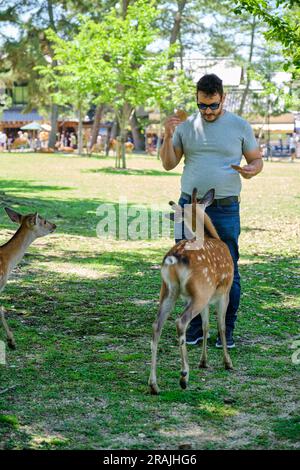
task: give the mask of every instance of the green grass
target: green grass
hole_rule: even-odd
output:
[[[165,173],[156,158],[132,155],[128,159],[129,170],[113,172],[114,158],[19,154],[1,155],[0,197],[2,206],[8,205],[25,213],[36,210],[59,226],[54,234],[36,241],[31,247],[4,290],[1,301],[8,311],[8,320],[17,341],[17,351],[7,351],[7,365],[0,365],[0,448],[8,449],[175,449],[188,444],[194,449],[299,449],[299,414],[297,410],[299,367],[291,362],[293,340],[299,339],[299,274],[300,164],[266,162],[264,172],[252,180],[243,180],[241,213],[240,264],[243,291],[236,333],[237,349],[231,352],[235,370],[229,373],[222,368],[222,353],[214,348],[216,333],[215,313],[211,313],[211,338],[209,342],[209,370],[198,370],[200,348],[189,348],[190,384],[185,392],[179,388],[180,361],[174,320],[182,310],[180,302],[164,328],[159,348],[158,377],[161,393],[157,398],[148,394],[147,382],[149,373],[151,327],[157,311],[160,282],[159,265],[165,252],[173,243],[172,239],[140,240],[134,241],[101,239],[96,236],[97,208],[102,202],[118,204],[120,196],[126,197],[129,204],[162,205],[168,211],[168,201],[178,199],[181,168]],[[11,237],[14,227],[2,209],[0,214],[1,244]],[[0,329],[0,340],[5,338]]]

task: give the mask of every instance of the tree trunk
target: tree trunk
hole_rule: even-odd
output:
[[[53,8],[53,4],[52,0],[47,0],[47,7],[49,19],[49,23],[51,28],[52,29],[57,33],[56,25],[55,24]]]
[[[48,147],[51,148],[55,149],[56,139],[57,128],[58,114],[58,105],[52,103],[51,108],[51,113],[50,111],[51,117],[50,116],[51,124],[51,130],[49,136]],[[49,19],[49,24],[52,30],[53,29],[56,33],[57,31],[54,18],[54,17],[52,0],[47,0],[47,7]],[[57,65],[57,61],[53,60],[51,65],[56,66]],[[50,49],[52,52],[52,48],[50,43]]]
[[[171,33],[170,41],[170,45],[173,45],[177,40],[180,34],[181,23],[182,19],[182,14],[187,2],[187,0],[177,0],[178,9],[175,15],[174,20],[173,27]],[[168,70],[173,70],[175,65],[173,60],[169,62],[168,66]]]
[[[95,145],[96,144],[100,126],[101,121],[104,109],[104,105],[102,104],[101,104],[97,106],[94,119],[92,130],[91,140],[89,149],[91,150],[94,144]]]
[[[121,148],[122,168],[125,169],[126,169],[126,151],[125,147],[126,137],[126,114],[125,109],[126,105],[124,105],[121,116],[120,123],[120,138]]]
[[[159,129],[159,133],[157,143],[157,159],[160,160],[160,152],[162,136],[163,131],[163,127],[162,114],[162,110],[160,110],[160,118]]]
[[[117,114],[116,113],[115,119],[112,126],[110,133],[109,142],[107,143],[106,152],[106,156],[109,156],[109,149],[110,141],[115,140],[117,139],[120,133],[119,119]],[[117,164],[117,148],[116,151],[116,168],[118,167]]]
[[[105,154],[107,158],[109,155],[109,150],[112,130],[112,128],[108,128],[107,131],[106,139],[105,144]]]
[[[121,140],[122,140],[121,136],[123,132],[122,127],[122,117],[123,115],[122,110],[118,111],[116,109],[116,116],[117,126],[115,126],[115,128],[117,127],[118,131],[115,140],[116,140],[115,153],[115,167],[120,169],[121,165],[121,160],[122,144]]]
[[[49,134],[49,138],[48,145],[49,148],[55,148],[56,140],[57,125],[58,115],[58,105],[54,104],[52,104],[51,107],[51,118],[50,116],[51,124],[51,130]]]
[[[249,57],[247,66],[247,70],[246,72],[247,76],[245,88],[242,95],[241,101],[238,112],[238,116],[243,114],[246,101],[249,91],[251,80],[249,72],[249,67],[251,66],[252,62],[254,47],[254,42],[256,26],[256,19],[254,15],[251,27],[251,37],[250,44]]]
[[[143,150],[145,149],[144,142],[144,138],[139,129],[138,122],[136,115],[136,112],[134,112],[131,117],[129,121],[131,126],[132,136],[133,136],[134,144],[136,150]]]
[[[82,106],[80,105],[78,112],[78,121],[79,119],[78,127],[78,154],[81,155],[82,155],[83,151],[83,127]]]
[[[116,116],[112,126],[111,131],[110,137],[111,139],[115,139],[120,133],[120,131],[118,117]]]
[[[179,53],[180,55],[180,68],[182,72],[184,69],[184,65],[183,61],[184,57],[184,48],[182,38],[181,29],[179,30],[178,39],[180,47]]]
[[[117,162],[121,157],[122,161],[122,168],[126,170],[126,151],[125,144],[126,140],[127,128],[131,114],[132,110],[131,106],[126,103],[125,103],[122,108],[117,114],[119,124],[120,128],[120,134],[119,139],[117,136],[117,139],[120,143],[120,153],[119,157],[117,154]],[[119,165],[118,167],[120,167],[120,160],[119,163],[118,161]],[[117,153],[118,155],[118,150]]]
[[[125,19],[126,17],[127,11],[130,1],[131,0],[122,0],[122,18]]]

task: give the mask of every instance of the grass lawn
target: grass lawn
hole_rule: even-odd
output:
[[[24,154],[0,154],[1,166],[0,193],[2,206],[8,205],[25,213],[35,210],[59,226],[54,234],[36,241],[30,248],[1,295],[1,302],[8,312],[7,317],[17,342],[16,351],[7,350],[7,365],[0,365],[0,449],[177,449],[184,445],[193,449],[299,449],[299,365],[292,364],[293,342],[299,338],[299,273],[300,163],[265,162],[264,172],[252,180],[243,180],[241,212],[240,265],[243,292],[235,338],[238,347],[231,354],[235,369],[231,373],[223,369],[221,351],[215,349],[216,327],[215,313],[211,312],[211,337],[208,350],[210,369],[198,370],[200,347],[189,347],[190,385],[184,392],[179,387],[180,360],[174,321],[184,306],[179,303],[163,330],[158,359],[158,383],[162,392],[158,397],[149,396],[147,384],[151,357],[150,344],[152,325],[157,312],[160,278],[159,266],[165,252],[173,243],[172,239],[126,241],[101,239],[96,236],[97,208],[102,202],[118,203],[120,194],[131,204],[164,204],[179,197],[181,167],[166,173],[155,157],[128,156],[128,172],[111,170],[115,161],[111,158]],[[0,215],[1,234],[0,242],[4,243],[13,233],[13,225],[2,209]],[[0,339],[4,339],[4,331],[0,329]]]

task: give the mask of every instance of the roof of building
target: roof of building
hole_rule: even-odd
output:
[[[270,124],[294,124],[295,120],[295,116],[291,113],[285,113],[280,115],[274,116],[270,115],[270,116],[269,120]],[[267,121],[265,117],[261,116],[250,116],[248,119],[250,123],[260,123],[262,124]]]
[[[37,110],[32,110],[28,113],[24,113],[22,112],[22,108],[18,107],[19,108],[10,108],[6,110],[5,109],[0,117],[0,121],[3,122],[22,122],[41,121],[45,119],[42,116],[38,114]]]

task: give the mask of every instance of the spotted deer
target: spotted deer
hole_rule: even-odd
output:
[[[38,213],[30,214],[24,216],[5,206],[5,210],[12,221],[20,225],[17,231],[9,241],[0,247],[0,293],[4,288],[10,274],[16,265],[20,262],[29,246],[36,238],[41,237],[53,232],[56,229],[56,225],[47,221],[39,216]],[[3,307],[0,307],[1,320],[6,333],[8,347],[15,350],[16,344],[13,334],[9,328],[5,318],[5,311]]]
[[[203,345],[199,368],[207,368],[207,341],[209,326],[209,305],[216,304],[218,328],[223,347],[224,364],[226,369],[233,369],[232,362],[227,349],[225,333],[225,318],[231,286],[233,281],[234,267],[231,255],[227,246],[220,238],[209,216],[205,213],[205,209],[213,202],[215,193],[214,189],[209,190],[201,200],[197,200],[197,189],[193,189],[191,204],[185,206],[184,210],[173,202],[169,203],[174,211],[194,237],[188,240],[182,240],[170,249],[163,259],[161,270],[162,280],[158,315],[153,327],[153,335],[151,344],[152,356],[151,370],[149,380],[150,393],[155,395],[159,393],[156,374],[158,343],[164,323],[172,310],[179,295],[187,301],[186,306],[182,314],[176,321],[176,325],[181,356],[182,366],[180,377],[180,387],[186,389],[189,378],[189,369],[186,345],[186,329],[191,320],[200,313],[202,319]],[[169,218],[174,219],[174,214]]]

